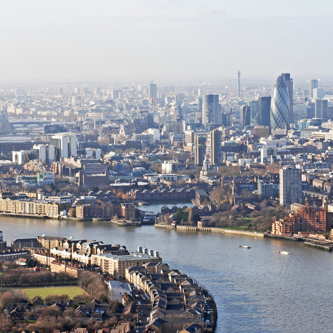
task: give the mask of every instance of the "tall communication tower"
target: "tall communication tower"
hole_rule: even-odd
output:
[[[237,76],[238,80],[237,89],[237,96],[240,97],[240,78],[241,74],[239,70],[238,69]]]

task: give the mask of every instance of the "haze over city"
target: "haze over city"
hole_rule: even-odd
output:
[[[321,0],[317,1],[285,0],[277,2],[260,0],[216,1],[161,0],[89,1],[34,1],[1,1],[0,22],[1,82],[46,82],[101,81],[116,82],[135,81],[182,82],[194,80],[202,81],[235,79],[237,70],[241,69],[243,81],[261,79],[273,82],[279,72],[292,72],[295,80],[307,79],[311,76],[325,78],[333,76],[332,70],[328,66],[333,48],[330,42],[330,33],[333,27],[331,2]]]
[[[332,332],[330,310],[332,305],[333,247],[333,70],[331,65],[333,20],[333,2],[305,0],[199,0],[57,0],[0,0],[0,333],[147,333]]]

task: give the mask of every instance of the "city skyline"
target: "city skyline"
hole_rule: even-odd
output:
[[[39,1],[18,1],[4,2],[0,16],[2,61],[0,66],[1,74],[0,82],[53,81],[100,81],[137,80],[172,81],[237,79],[235,73],[238,69],[242,72],[242,80],[261,78],[273,80],[278,72],[291,72],[294,78],[333,77],[333,73],[324,65],[330,61],[331,46],[327,42],[331,24],[330,15],[322,13],[320,1],[316,3],[295,1],[291,4],[286,1],[279,2],[279,6],[272,4],[261,5],[259,0],[249,3],[245,1],[220,3],[216,1],[162,1],[158,3],[148,0],[118,2],[113,1],[83,2],[78,1],[50,3]],[[320,49],[321,62],[314,61]],[[325,8],[331,6],[325,3]],[[303,36],[307,36],[306,43]]]

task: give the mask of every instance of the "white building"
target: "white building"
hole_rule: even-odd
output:
[[[26,154],[27,153],[23,150],[19,151],[12,151],[12,162],[16,164],[21,165],[25,163],[25,158],[24,158]]]
[[[267,148],[275,148],[273,149],[284,147],[287,145],[287,140],[285,139],[277,139],[270,136],[271,137],[265,138],[261,138],[260,140],[260,144],[261,144]]]
[[[44,162],[52,163],[55,159],[55,147],[51,145],[38,144],[40,145],[35,145],[34,144],[33,149],[37,151],[37,158]]]
[[[157,140],[155,141],[160,141],[160,133],[159,129],[157,129],[149,128],[147,131],[148,134],[152,134],[153,136],[154,141]]]
[[[177,170],[177,163],[173,161],[166,161],[162,163],[162,174],[171,174],[176,172]]]
[[[50,144],[53,145],[59,149],[60,149],[60,157],[64,157],[67,158],[71,156],[77,156],[77,139],[75,134],[67,133],[58,133],[60,134],[55,134],[50,140]]]
[[[95,157],[98,161],[101,157],[101,149],[87,148],[85,150],[87,156]]]

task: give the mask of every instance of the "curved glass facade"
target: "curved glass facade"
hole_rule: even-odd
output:
[[[271,105],[270,124],[272,129],[282,129],[289,128],[290,101],[287,87],[285,81],[282,76],[279,76],[274,87],[272,100],[271,101]]]

